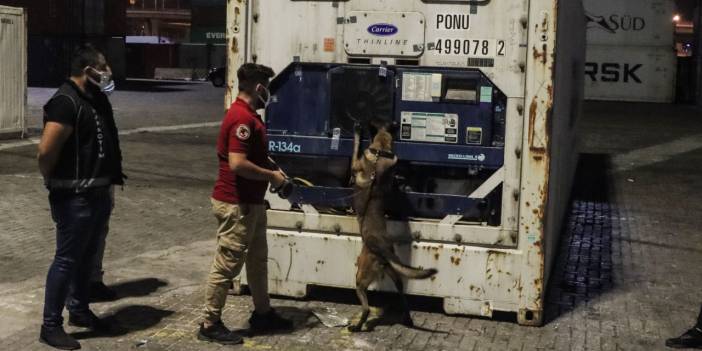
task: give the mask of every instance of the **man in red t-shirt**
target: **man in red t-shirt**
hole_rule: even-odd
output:
[[[267,288],[267,273],[266,208],[264,204],[264,196],[269,183],[276,187],[282,184],[285,178],[282,172],[275,169],[268,158],[266,128],[261,118],[255,111],[264,108],[271,97],[267,87],[274,74],[271,68],[247,62],[238,70],[239,94],[223,119],[217,143],[217,153],[219,160],[219,172],[211,200],[214,214],[218,221],[217,240],[217,249],[206,284],[205,315],[198,333],[198,339],[226,344],[242,343],[242,338],[228,329],[221,321],[221,315],[231,281],[239,274],[244,263],[255,309],[249,320],[251,332],[257,333],[292,328],[292,322],[281,317],[271,308]]]

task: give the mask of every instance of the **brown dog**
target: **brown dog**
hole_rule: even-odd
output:
[[[358,323],[349,327],[350,332],[359,332],[367,319],[370,311],[367,294],[367,289],[371,283],[382,278],[386,274],[392,279],[400,295],[404,309],[403,324],[413,326],[406,299],[403,292],[402,276],[412,279],[426,279],[437,273],[437,269],[423,269],[411,267],[401,263],[395,252],[393,244],[387,235],[385,212],[385,198],[388,194],[392,181],[392,168],[397,162],[397,158],[392,151],[392,136],[388,131],[388,126],[376,126],[377,131],[370,146],[360,156],[360,127],[355,128],[354,153],[352,161],[352,170],[354,177],[354,189],[353,206],[358,218],[363,244],[362,250],[357,260],[356,291],[363,307],[362,315]]]

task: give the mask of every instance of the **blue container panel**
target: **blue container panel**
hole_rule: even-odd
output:
[[[295,135],[326,136],[329,123],[328,117],[320,118],[318,116],[329,116],[330,100],[328,85],[327,66],[323,65],[308,65],[299,64],[289,66],[272,82],[270,88],[274,95],[273,99],[266,112],[267,120],[267,128],[270,133],[283,133]]]
[[[503,148],[445,144],[433,144],[409,142],[394,142],[394,151],[399,159],[404,162],[457,167],[481,166],[487,169],[499,169],[503,163],[504,152]],[[334,142],[331,138],[321,137],[311,137],[284,135],[269,135],[269,151],[273,154],[294,154],[318,156],[350,157],[353,152],[353,140],[344,138],[338,140],[337,148],[332,147]]]
[[[480,73],[471,71],[446,69],[410,68],[397,68],[399,83],[395,93],[396,106],[395,111],[395,120],[401,121],[402,112],[419,112],[434,113],[455,114],[459,116],[458,135],[458,144],[466,144],[468,127],[482,127],[482,142],[479,146],[491,146],[493,131],[493,104],[497,101],[481,102],[481,87],[492,87],[494,92],[498,91],[490,81],[484,78]],[[442,95],[446,90],[446,81],[450,79],[460,79],[475,82],[476,103],[468,103],[449,101],[438,101],[428,102],[406,101],[402,100],[403,73],[435,73],[442,74],[443,80],[443,85]]]

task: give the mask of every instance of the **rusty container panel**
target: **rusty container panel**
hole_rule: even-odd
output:
[[[545,257],[544,264],[545,269],[544,282],[548,282],[554,259],[557,254],[558,242],[562,223],[570,206],[571,188],[578,161],[577,140],[577,125],[580,118],[584,96],[583,75],[586,48],[584,44],[586,34],[579,19],[581,11],[580,5],[571,1],[561,1],[559,7],[558,28],[555,49],[556,65],[553,69],[553,91],[549,93],[552,100],[552,107],[549,126],[550,132],[550,164],[548,168],[548,197],[546,207],[545,229],[544,252]]]
[[[527,114],[524,131],[520,205],[519,237],[523,260],[520,265],[522,287],[519,298],[518,322],[525,325],[540,325],[543,321],[543,314],[546,286],[560,235],[562,219],[569,206],[570,191],[577,158],[575,145],[576,137],[576,126],[580,113],[583,96],[582,79],[585,45],[585,30],[582,4],[577,1],[538,2],[531,1],[529,35],[526,88]]]
[[[236,69],[245,63],[247,55],[248,49],[251,45],[251,40],[249,39],[251,24],[255,21],[252,14],[253,10],[250,1],[238,0],[227,0],[226,25],[226,55],[227,59],[226,63],[226,67],[228,67],[225,88],[224,110],[227,110],[236,97],[238,84],[236,73]]]
[[[0,6],[0,78],[1,76],[0,86],[0,135],[10,133],[23,133],[25,128],[25,118],[27,79],[27,27],[25,9],[4,6]]]
[[[491,2],[414,0],[285,1],[281,2],[230,0],[227,14],[228,66],[227,107],[236,91],[236,69],[245,62],[255,62],[271,66],[278,72],[292,62],[412,64],[421,67],[453,67],[479,69],[504,91],[508,100],[507,105],[504,167],[490,179],[502,185],[502,217],[499,226],[489,226],[478,223],[414,219],[405,222],[389,221],[388,230],[398,239],[397,252],[408,264],[439,268],[439,273],[432,280],[408,282],[406,293],[442,298],[446,313],[491,316],[496,311],[515,312],[520,325],[538,325],[542,323],[546,286],[568,202],[577,157],[575,132],[582,102],[585,53],[585,14],[580,0],[528,0]],[[268,196],[272,210],[268,211],[269,283],[271,293],[302,297],[310,285],[355,288],[354,263],[361,248],[357,222],[354,216],[319,213],[308,205],[295,209],[273,196]],[[361,47],[346,49],[346,42],[352,35],[345,31],[359,25],[358,13],[375,16],[388,12],[387,23],[400,24],[403,13],[424,18],[424,31],[411,28],[420,38],[412,38],[411,55],[404,48],[382,51]],[[456,42],[479,40],[497,45],[494,51],[486,50],[483,57],[436,50],[438,40]],[[376,289],[393,291],[392,285],[385,281],[375,285]],[[246,277],[242,276],[239,283],[246,284]],[[452,25],[446,25],[446,18],[451,18]]]

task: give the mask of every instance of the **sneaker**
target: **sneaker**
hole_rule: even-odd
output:
[[[293,328],[293,324],[291,320],[281,317],[272,307],[266,314],[259,314],[254,311],[249,319],[250,329],[251,333],[255,334],[281,330],[290,330]]]
[[[225,345],[231,345],[240,344],[244,342],[241,336],[231,331],[220,321],[207,328],[204,327],[204,323],[201,323],[197,336],[198,339],[204,341],[213,342]]]
[[[113,290],[100,281],[101,282],[95,282],[91,283],[90,290],[90,296],[91,302],[102,302],[113,301],[117,299],[117,293]]]
[[[68,325],[72,326],[86,328],[87,328],[93,331],[104,332],[109,332],[111,329],[111,324],[106,321],[106,320],[98,318],[92,311],[88,310],[87,312],[78,314],[79,313],[69,313]]]
[[[694,328],[689,330],[679,337],[666,340],[666,346],[673,348],[695,348],[702,349],[702,331],[698,328]]]
[[[48,328],[44,326],[41,326],[39,341],[42,343],[58,349],[65,350],[76,350],[81,348],[81,344],[72,337],[66,333],[63,327],[58,327]]]

